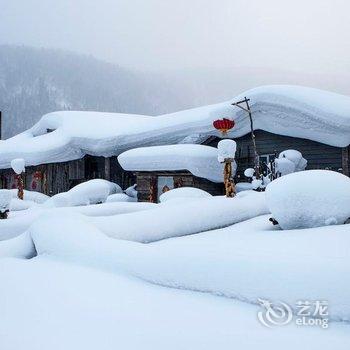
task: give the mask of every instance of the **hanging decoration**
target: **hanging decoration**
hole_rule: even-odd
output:
[[[224,119],[220,119],[213,121],[213,125],[215,129],[219,130],[223,135],[226,135],[228,131],[232,129],[233,128],[235,124],[234,120],[226,119],[228,118],[222,118]]]

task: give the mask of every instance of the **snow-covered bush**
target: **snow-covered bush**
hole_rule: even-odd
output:
[[[272,214],[273,218],[277,220],[282,229],[308,228],[336,224],[343,224],[350,216],[350,179],[346,176],[336,172],[325,170],[310,170],[308,171],[298,172],[281,177],[273,181],[267,186],[266,195],[268,206]]]
[[[50,197],[42,193],[35,191],[24,190],[24,200],[34,202],[38,204],[41,204],[47,201]],[[11,189],[12,195],[13,198],[17,198],[18,189]]]
[[[305,170],[305,169],[307,165],[307,160],[303,158],[303,157],[300,151],[290,149],[291,150],[286,150],[280,153],[278,157],[275,161],[275,166],[276,172],[280,173],[283,176],[291,173]]]
[[[229,159],[233,160],[235,158],[236,148],[236,142],[230,139],[224,139],[220,141],[219,142],[217,147],[218,149],[218,161],[222,163],[223,161],[224,163],[225,159]]]
[[[103,179],[93,179],[77,185],[67,192],[60,193],[52,197],[46,204],[47,206],[52,207],[59,207],[74,206],[87,205],[101,203],[105,202],[108,196],[112,194],[118,193],[122,193],[122,189],[119,185]]]
[[[11,191],[3,189],[4,190],[0,190],[0,213],[4,213],[10,209],[10,205],[12,197],[12,195]]]
[[[109,195],[106,200],[106,202],[137,202],[137,197],[132,197],[124,193],[114,193],[116,194]]]
[[[173,189],[164,193],[160,196],[159,201],[162,203],[175,200],[178,201],[192,199],[207,198],[213,196],[207,192],[197,188],[191,187],[181,187],[179,188]]]
[[[129,187],[124,191],[126,195],[127,195],[131,197],[136,198],[138,197],[138,193],[136,187],[137,189],[137,184],[135,184]]]

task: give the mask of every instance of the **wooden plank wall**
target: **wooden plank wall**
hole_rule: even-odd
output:
[[[343,168],[342,148],[335,147],[323,144],[306,139],[296,138],[274,134],[260,130],[255,132],[257,148],[260,155],[278,153],[288,149],[294,149],[300,151],[308,162],[307,169],[327,169],[338,171]],[[252,142],[251,139],[250,134],[241,137],[234,140],[237,142],[237,150],[236,157],[238,165],[237,176],[245,178],[243,173],[246,168],[253,167],[254,162]],[[220,139],[218,138],[210,138],[207,143],[208,145],[216,147]]]

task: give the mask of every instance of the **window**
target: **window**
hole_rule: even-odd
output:
[[[159,200],[160,195],[169,190],[173,189],[174,187],[174,180],[172,176],[158,176],[157,186],[158,200]]]
[[[262,154],[264,155],[259,155],[259,158],[260,168],[263,174],[266,176],[268,172],[268,168],[269,164],[275,160],[276,156],[276,154]]]

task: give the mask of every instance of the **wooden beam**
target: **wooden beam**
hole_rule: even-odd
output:
[[[350,146],[348,146],[343,148],[342,149],[342,164],[343,174],[347,176],[350,176],[349,163],[349,158]]]
[[[104,163],[105,180],[106,180],[110,181],[111,177],[110,164],[110,158],[106,157]]]

